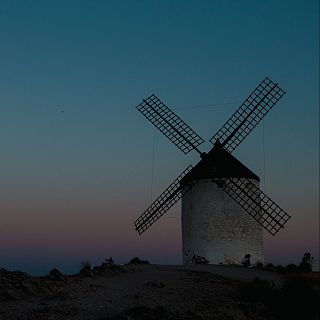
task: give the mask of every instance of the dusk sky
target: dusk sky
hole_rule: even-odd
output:
[[[213,0],[209,1],[35,1],[2,0],[0,8],[0,221],[0,267],[23,270],[34,274],[47,272],[55,266],[65,272],[78,272],[82,260],[89,260],[93,265],[110,256],[118,263],[128,262],[134,255],[158,264],[182,263],[181,251],[180,203],[141,236],[134,230],[133,222],[146,208],[188,165],[197,163],[199,156],[195,151],[185,155],[151,125],[135,108],[146,96],[155,93],[203,138],[208,141],[258,84],[267,76],[287,93],[261,123],[234,152],[235,156],[261,178],[261,189],[293,217],[275,238],[265,233],[265,261],[277,264],[298,263],[307,250],[319,261],[319,1],[274,0],[260,1]],[[207,141],[199,148],[207,152],[212,145]]]

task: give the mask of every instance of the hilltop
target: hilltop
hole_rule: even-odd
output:
[[[54,268],[47,276],[36,277],[17,271],[11,272],[0,268],[0,320],[63,319],[109,320],[148,319],[153,320],[169,319],[173,320],[186,319],[204,320],[217,319],[233,319],[237,320],[254,319],[292,319],[306,318],[317,319],[317,300],[319,296],[319,273],[307,278],[292,278],[273,272],[236,266],[194,265],[189,266],[133,265],[117,265],[104,263],[100,266],[83,270],[80,274],[64,275]]]

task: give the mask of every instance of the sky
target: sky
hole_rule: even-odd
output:
[[[35,274],[44,274],[55,266],[64,272],[77,272],[82,261],[98,264],[111,255],[117,263],[125,263],[135,256],[160,264],[181,264],[181,241],[180,208],[179,203],[140,237],[134,229],[133,222],[162,191],[190,164],[196,164],[200,156],[195,152],[185,155],[152,126],[134,107],[153,92],[207,141],[199,149],[207,152],[212,146],[208,141],[263,79],[267,76],[286,91],[286,95],[232,154],[260,177],[262,190],[293,217],[275,238],[265,233],[265,261],[277,264],[298,263],[307,250],[319,261],[319,1],[274,0],[258,1],[215,0],[153,1],[36,1],[2,0],[0,8],[0,222],[0,267],[23,270]]]

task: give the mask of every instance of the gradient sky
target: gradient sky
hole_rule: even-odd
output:
[[[176,206],[141,237],[135,232],[132,223],[156,196],[189,165],[199,161],[196,151],[186,156],[152,127],[134,107],[149,94],[155,93],[207,141],[221,126],[266,75],[288,92],[265,119],[235,151],[234,155],[260,177],[262,189],[293,217],[284,230],[275,237],[265,235],[265,260],[274,263],[298,263],[304,252],[309,251],[319,260],[319,164],[319,1],[270,0],[266,1],[75,1],[34,1],[2,0],[0,8],[0,175],[0,267],[19,269],[33,273],[45,273],[55,266],[66,272],[78,271],[81,261],[88,260],[95,264],[112,255],[116,262],[124,263],[136,255],[156,263],[181,263],[180,205]],[[201,149],[206,152],[211,146],[206,142]],[[154,146],[154,172],[152,185],[152,162]]]

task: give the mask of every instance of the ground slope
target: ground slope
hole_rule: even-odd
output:
[[[305,309],[303,304],[293,311],[289,308],[293,301],[286,301],[287,294],[281,295],[284,278],[277,273],[234,266],[229,267],[208,265],[179,266],[131,265],[122,266],[104,264],[82,275],[63,276],[57,272],[45,277],[33,277],[21,272],[10,272],[0,268],[0,320],[63,319],[63,320],[74,319],[97,320],[158,319],[193,319],[197,320],[212,319],[286,319],[286,314],[291,318],[309,315],[309,320],[317,316],[314,309],[316,304],[313,300],[319,292],[319,288],[315,285],[306,292],[299,292],[299,300],[303,299],[300,294],[313,301],[306,305],[308,309],[312,309],[310,314]],[[281,306],[276,302],[280,299]]]

